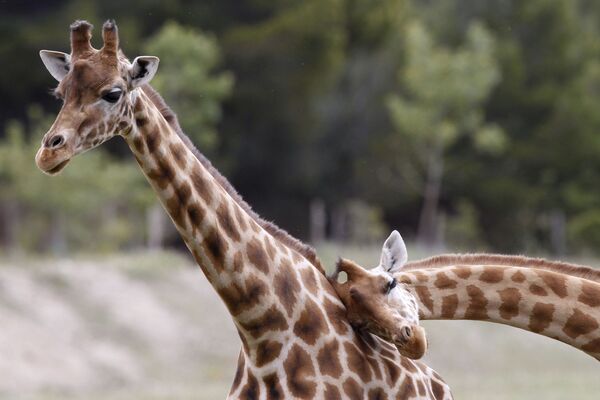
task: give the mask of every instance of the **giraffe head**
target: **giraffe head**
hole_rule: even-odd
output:
[[[138,88],[150,81],[156,72],[160,60],[156,57],[147,56],[137,57],[131,64],[120,51],[117,25],[110,20],[103,24],[103,47],[99,50],[93,48],[90,41],[92,25],[85,21],[76,21],[71,26],[71,54],[46,50],[40,51],[40,56],[49,73],[59,82],[54,94],[64,102],[54,123],[44,136],[36,158],[37,167],[49,174],[55,174],[61,171],[72,157],[97,146],[116,135],[127,132],[131,127],[133,103]]]
[[[367,270],[351,261],[343,259],[339,259],[335,273],[329,278],[337,293],[346,307],[348,319],[353,326],[367,330],[395,344],[402,355],[416,360],[423,356],[427,348],[425,330],[419,326],[419,319],[417,301],[413,294],[394,278],[393,274],[401,270],[407,259],[406,247],[398,231],[394,231],[384,243],[379,265],[371,270]],[[345,282],[340,279],[340,272],[345,272],[348,278]]]

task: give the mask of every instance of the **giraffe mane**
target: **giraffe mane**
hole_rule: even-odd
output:
[[[326,275],[325,271],[314,249],[309,245],[304,243],[273,223],[265,220],[257,214],[235,189],[232,185],[212,164],[195,146],[186,134],[182,130],[175,113],[166,103],[160,94],[154,89],[150,85],[146,84],[141,88],[158,109],[161,114],[203,166],[240,207],[257,223],[277,240],[286,246],[296,251],[302,255],[324,275]]]
[[[537,258],[512,255],[490,254],[444,254],[420,260],[409,262],[403,267],[403,270],[411,270],[427,268],[438,268],[450,265],[479,265],[488,264],[534,268],[548,270],[594,281],[600,283],[600,270],[591,267],[570,263],[558,261],[551,261],[541,258]]]

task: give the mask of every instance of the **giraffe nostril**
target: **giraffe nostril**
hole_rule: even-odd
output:
[[[63,145],[65,141],[64,137],[61,135],[56,135],[54,136],[48,140],[47,145],[47,147],[51,148],[55,148],[59,147]]]
[[[401,336],[402,336],[404,340],[409,340],[412,335],[412,331],[410,327],[403,327],[401,330]]]

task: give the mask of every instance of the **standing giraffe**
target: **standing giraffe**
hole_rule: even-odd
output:
[[[389,268],[383,263],[374,271],[369,271],[349,261],[342,260],[337,269],[348,272],[348,280],[345,284],[333,283],[350,313],[359,313],[357,319],[375,318],[367,328],[374,333],[393,331],[406,322],[396,310],[406,308],[408,302],[416,301],[421,320],[480,320],[510,325],[561,341],[583,351],[600,361],[600,271],[577,265],[516,256],[486,255],[444,255],[405,264],[406,259],[404,250],[403,262]],[[393,297],[379,290],[372,290],[375,285],[381,286],[381,269],[385,270],[409,295],[404,298]],[[351,290],[358,293],[353,299],[343,295]],[[373,314],[374,307],[379,309],[379,315]],[[372,324],[379,329],[369,329]]]
[[[61,171],[72,157],[118,135],[124,138],[141,168],[206,277],[227,306],[242,342],[237,371],[228,398],[233,399],[367,399],[452,399],[449,388],[435,372],[424,364],[402,357],[394,347],[369,334],[357,334],[346,320],[343,306],[329,282],[314,252],[284,232],[260,219],[235,192],[230,185],[193,146],[181,131],[175,115],[148,84],[157,70],[159,58],[146,56],[136,58],[130,63],[119,49],[117,28],[113,20],[103,25],[103,47],[98,51],[91,46],[91,24],[77,20],[71,27],[71,54],[43,51],[39,54],[51,75],[60,82],[54,93],[65,101],[56,121],[45,135],[36,157],[37,166],[49,175]]]

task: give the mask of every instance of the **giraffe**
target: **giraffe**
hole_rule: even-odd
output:
[[[441,377],[425,364],[402,357],[395,347],[368,333],[355,331],[347,321],[343,305],[330,284],[314,251],[275,226],[259,218],[233,189],[229,183],[195,148],[179,127],[176,116],[148,84],[158,69],[158,57],[140,55],[131,62],[120,52],[117,25],[109,20],[103,26],[103,46],[99,51],[90,44],[92,25],[85,21],[77,21],[71,25],[71,54],[42,50],[40,55],[49,72],[59,82],[54,94],[63,100],[63,105],[54,123],[44,136],[36,158],[37,166],[51,176],[63,170],[71,158],[116,136],[124,138],[138,164],[166,210],[203,273],[227,307],[242,343],[237,368],[228,399],[414,399],[452,399],[451,391]]]
[[[600,361],[600,271],[578,265],[517,256],[474,254],[470,255],[443,255],[406,264],[406,258],[396,266],[390,267],[380,264],[379,268],[383,267],[409,294],[409,302],[416,299],[420,320],[479,320],[504,324],[523,329],[561,341],[582,351]],[[393,297],[372,288],[375,282],[381,282],[379,271],[368,271],[351,262],[342,261],[343,265],[337,268],[351,271],[345,284],[334,283],[339,293],[355,290],[363,304],[357,304],[346,297],[340,296],[350,312],[361,313],[365,316],[372,307],[379,307],[386,318],[379,318],[375,323],[385,327],[369,330],[377,335],[381,331],[397,329],[406,320],[388,310],[406,307],[406,298]]]

